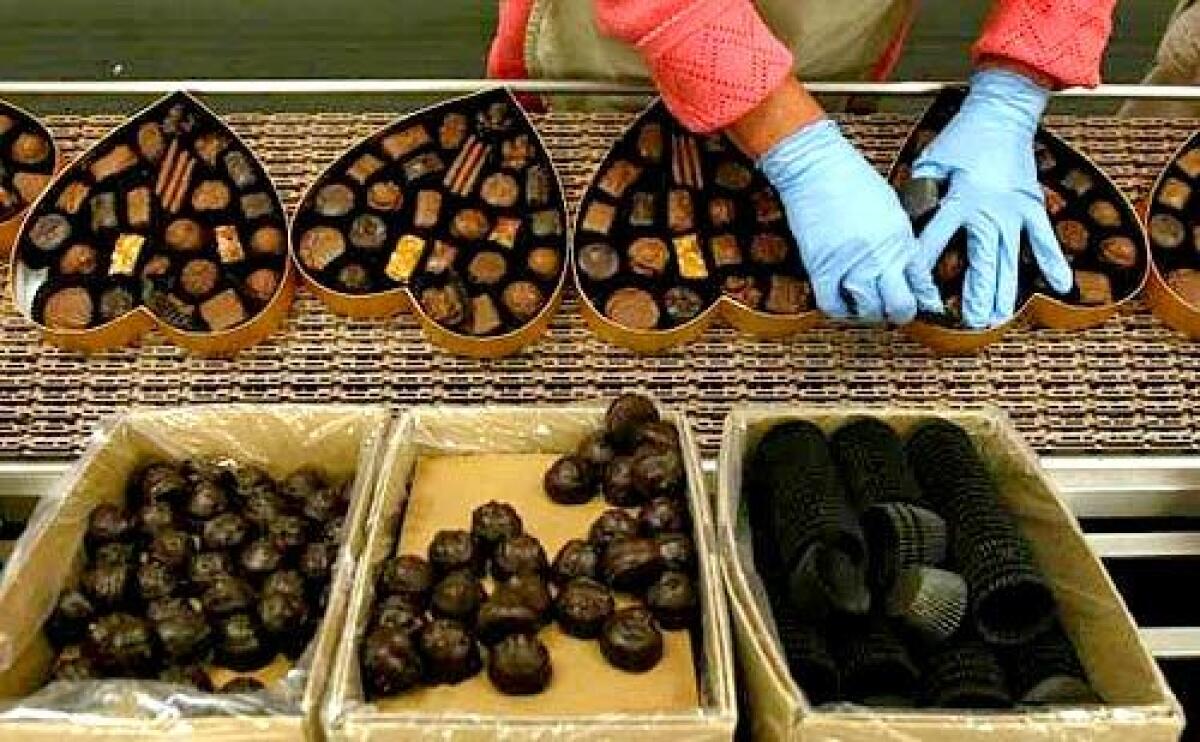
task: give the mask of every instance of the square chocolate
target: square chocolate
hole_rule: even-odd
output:
[[[233,327],[240,324],[246,320],[247,316],[245,309],[235,290],[231,288],[220,293],[204,302],[200,305],[200,315],[211,330],[219,332]]]
[[[267,192],[257,192],[244,195],[240,198],[240,204],[242,212],[247,220],[254,220],[269,216],[274,213],[274,203]]]
[[[145,228],[149,226],[151,217],[151,193],[149,187],[142,186],[129,191],[126,196],[126,215],[129,226],[133,228]]]
[[[388,136],[382,140],[381,146],[385,154],[394,160],[401,159],[419,148],[428,144],[432,141],[427,130],[421,125],[415,125],[404,130]]]
[[[234,150],[227,153],[223,159],[226,170],[235,186],[242,191],[251,187],[257,182],[257,176],[249,158],[242,151]]]
[[[114,229],[118,227],[118,219],[116,209],[116,193],[106,192],[95,195],[90,199],[91,219],[91,228],[93,232],[105,229]]]
[[[217,243],[217,250],[220,261],[224,264],[240,262],[245,259],[245,251],[240,240],[236,226],[230,225],[216,226],[214,231]]]
[[[661,125],[657,123],[646,123],[639,132],[637,143],[637,149],[641,158],[652,163],[657,163],[662,159],[664,146],[663,134]]]
[[[551,196],[551,186],[550,179],[542,165],[535,165],[526,172],[526,184],[525,188],[527,204],[531,206],[542,206],[548,204]]]
[[[417,195],[417,202],[414,214],[414,225],[421,228],[429,228],[435,226],[439,221],[442,199],[442,195],[439,191],[431,190],[420,190]]]
[[[655,219],[655,194],[647,192],[635,192],[632,196],[631,208],[629,218],[630,225],[636,227],[648,227],[653,226]]]
[[[444,273],[452,268],[455,260],[458,254],[458,248],[451,243],[440,240],[436,240],[432,251],[427,261],[425,268],[426,271],[435,275]]]
[[[365,153],[356,159],[347,171],[347,175],[360,184],[365,184],[370,177],[384,166],[384,162],[380,159],[369,153]]]
[[[811,290],[808,283],[794,277],[776,274],[771,276],[765,307],[768,312],[779,314],[799,314],[811,308]]]
[[[450,113],[445,116],[439,130],[439,145],[446,150],[454,150],[461,146],[468,132],[468,119],[463,113]]]
[[[531,220],[531,229],[534,235],[538,237],[544,237],[557,236],[561,234],[563,229],[560,212],[554,208],[533,213]]]
[[[488,240],[505,248],[510,249],[514,247],[522,223],[519,218],[502,217],[497,220],[496,224],[488,238]],[[557,211],[552,213],[557,217]]]
[[[729,234],[723,234],[710,237],[709,246],[713,261],[718,268],[741,264],[743,257],[735,235]]]
[[[599,201],[593,201],[586,210],[582,224],[583,230],[604,234],[609,234],[615,215],[615,207]]]
[[[146,240],[144,236],[136,234],[122,234],[117,238],[110,260],[109,275],[119,275],[132,276]]]
[[[733,200],[726,198],[713,198],[708,205],[710,225],[714,228],[719,229],[730,225],[736,219],[736,208]]]
[[[408,280],[414,272],[425,250],[426,241],[421,237],[414,235],[403,235],[398,239],[384,271],[387,276],[398,283],[402,283]]]
[[[404,162],[403,169],[405,177],[410,183],[443,171],[445,167],[443,160],[437,152],[428,152]]]
[[[764,188],[755,192],[751,198],[755,213],[756,220],[762,224],[770,224],[783,218],[783,212],[778,199],[772,191]]]
[[[693,234],[673,238],[673,242],[679,273],[683,278],[696,280],[708,278],[708,271],[697,236]]]
[[[637,179],[641,172],[641,168],[628,160],[617,160],[609,167],[601,177],[598,186],[602,191],[615,198],[619,199],[633,182]]]
[[[694,228],[694,209],[692,197],[688,191],[680,189],[673,189],[669,192],[668,203],[668,225],[670,230],[674,232],[685,232]]]
[[[485,293],[471,299],[470,332],[475,335],[486,335],[494,332],[501,327],[502,322],[495,304],[491,297]]]

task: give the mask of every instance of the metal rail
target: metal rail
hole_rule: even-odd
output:
[[[224,79],[132,80],[113,79],[96,81],[78,80],[50,81],[0,81],[0,94],[41,95],[162,94],[182,89],[198,93],[238,95],[317,94],[421,94],[438,93],[465,94],[505,84],[516,92],[551,94],[624,95],[654,93],[653,87],[640,83],[605,81],[565,80],[431,79]],[[930,81],[926,82],[812,82],[805,85],[812,93],[822,94],[896,96],[933,96],[947,87],[960,86],[961,82]],[[1113,84],[1087,88],[1071,88],[1054,92],[1055,97],[1070,98],[1127,99],[1200,99],[1200,86],[1169,86]]]

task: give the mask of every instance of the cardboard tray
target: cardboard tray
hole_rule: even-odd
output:
[[[1002,338],[1011,330],[1023,327],[1038,326],[1061,330],[1079,330],[1098,326],[1135,302],[1149,280],[1151,259],[1147,234],[1137,211],[1126,195],[1092,160],[1040,125],[1035,138],[1061,158],[1066,155],[1097,179],[1096,189],[1104,191],[1104,197],[1114,203],[1122,217],[1121,232],[1132,240],[1139,250],[1142,268],[1137,284],[1116,302],[1099,306],[1086,306],[1070,304],[1050,295],[1036,292],[1018,303],[1014,316],[1007,322],[995,327],[977,330],[951,327],[920,319],[904,327],[903,331],[938,354],[957,355],[974,353]],[[909,134],[889,169],[888,182],[897,187],[908,175],[909,168],[924,146],[917,134],[923,130],[940,130],[945,118],[959,107],[966,92],[962,89],[952,89],[942,93],[933,101]]]
[[[183,330],[159,318],[144,304],[105,324],[80,330],[50,328],[34,321],[32,309],[35,293],[41,282],[37,277],[39,271],[31,270],[20,257],[19,244],[44,202],[58,193],[60,182],[77,168],[92,162],[95,156],[109,147],[114,139],[125,136],[151,112],[172,103],[181,103],[214,123],[246,152],[256,170],[264,178],[263,189],[272,197],[286,241],[290,235],[284,207],[273,180],[258,156],[225,121],[197,98],[186,92],[177,92],[163,97],[134,114],[76,158],[70,167],[59,171],[34,204],[28,208],[14,241],[9,272],[10,296],[14,305],[27,321],[37,326],[47,343],[66,349],[90,353],[131,345],[153,328],[175,344],[202,355],[228,356],[264,340],[284,325],[295,293],[295,274],[290,259],[290,245],[285,243],[277,288],[265,305],[241,324],[226,330],[212,332]],[[155,209],[160,207],[155,196]]]
[[[605,341],[641,353],[659,353],[700,338],[713,323],[722,322],[749,336],[767,339],[783,338],[811,329],[820,323],[823,315],[815,308],[796,314],[777,314],[753,308],[717,291],[717,295],[695,318],[670,328],[646,330],[628,327],[606,316],[587,287],[589,283],[580,272],[575,253],[584,243],[579,239],[583,217],[589,205],[596,200],[615,202],[611,197],[598,198],[600,176],[617,160],[629,157],[630,140],[645,122],[656,119],[666,123],[664,134],[670,134],[671,126],[682,131],[682,126],[673,119],[660,99],[655,99],[625,130],[593,172],[586,191],[577,205],[572,221],[571,272],[582,315],[592,332]],[[754,182],[745,191],[733,194],[717,191],[732,198],[740,211],[752,210],[748,193],[758,187],[771,188],[751,161],[736,151],[736,147],[727,140],[725,145],[735,151],[734,158],[746,165],[754,175]],[[663,164],[646,165],[647,177],[652,177],[657,169],[663,170],[661,183],[654,181],[659,202],[666,202],[669,152],[665,152]],[[723,231],[746,236],[743,232],[746,220],[743,216],[740,221],[723,230],[692,230],[697,233]],[[672,234],[663,226],[661,232],[654,234],[670,243]],[[715,285],[719,279],[716,274],[704,280]],[[695,220],[701,222],[701,209],[697,206]],[[626,203],[627,197],[614,200],[620,206]],[[653,228],[634,230],[649,235]],[[699,142],[702,138],[694,134],[685,135]],[[716,191],[714,186],[708,185],[704,193]],[[614,232],[627,228],[616,224]],[[707,245],[702,244],[701,251],[708,252]]]
[[[56,740],[78,734],[119,739],[185,738],[266,742],[318,739],[317,714],[342,627],[357,556],[365,544],[365,529],[376,468],[391,421],[385,407],[337,405],[221,405],[133,412],[106,425],[95,436],[85,455],[60,479],[35,512],[0,585],[0,740]],[[279,660],[259,671],[270,695],[216,695],[180,692],[179,687],[130,681],[103,681],[71,690],[72,708],[23,706],[22,699],[41,688],[54,653],[40,630],[63,584],[82,567],[79,555],[89,512],[101,502],[123,502],[126,477],[151,457],[174,459],[197,455],[228,457],[260,465],[278,478],[304,465],[315,466],[336,477],[354,476],[345,540],[331,582],[331,598],[321,625],[296,669]],[[198,711],[183,717],[168,697],[172,692]],[[93,698],[103,698],[106,705],[92,705]]]
[[[366,547],[357,572],[347,620],[321,719],[328,740],[484,740],[613,739],[632,734],[647,740],[730,740],[735,720],[732,654],[724,595],[720,585],[710,510],[704,495],[698,455],[686,418],[675,412],[663,416],[679,428],[689,481],[688,496],[692,511],[699,567],[703,622],[693,647],[697,670],[699,705],[675,711],[596,712],[597,700],[585,697],[573,714],[562,708],[546,708],[555,686],[541,695],[513,699],[496,693],[482,676],[457,686],[432,688],[375,704],[364,702],[359,677],[359,646],[368,619],[379,565],[394,553],[417,467],[438,459],[421,457],[474,454],[557,454],[574,450],[580,440],[602,423],[605,407],[599,405],[550,408],[506,407],[418,407],[403,416],[394,429],[380,469]],[[664,663],[644,676],[627,676],[631,687],[651,688],[655,672],[666,669],[675,642],[686,641],[686,634],[671,631]],[[618,670],[603,668],[616,675],[583,679],[586,688],[601,696],[621,692],[609,682],[621,680]],[[538,534],[551,530],[553,516],[547,507],[535,514],[533,502],[523,514]],[[454,523],[439,523],[437,527],[469,527],[470,509],[453,505]],[[463,482],[464,488],[487,500],[471,479]],[[554,627],[542,631],[544,640],[555,642]],[[560,652],[571,648],[551,648],[557,671]],[[579,517],[594,518],[593,512],[582,505]],[[578,515],[562,513],[562,520],[575,519]],[[464,706],[480,708],[480,712],[461,710]],[[477,693],[464,693],[463,688],[479,689]],[[439,481],[448,481],[444,469]]]
[[[334,312],[353,317],[387,317],[403,312],[412,312],[429,341],[453,353],[469,357],[494,358],[511,355],[541,338],[548,329],[552,318],[561,305],[570,253],[567,208],[560,175],[540,133],[529,118],[517,97],[507,87],[499,87],[447,100],[409,113],[387,124],[348,147],[307,186],[291,216],[289,227],[292,261],[305,286]],[[541,310],[525,323],[499,335],[475,337],[441,325],[429,316],[408,285],[360,294],[347,293],[320,281],[306,268],[296,254],[300,236],[296,234],[299,222],[317,189],[329,183],[340,169],[352,163],[353,157],[369,145],[426,117],[461,106],[501,99],[511,105],[525,130],[532,137],[536,154],[543,158],[550,171],[553,191],[549,208],[557,208],[562,215],[563,235],[559,238],[561,262],[558,277]],[[415,189],[405,189],[405,202],[415,201]],[[446,200],[460,200],[455,196]]]
[[[740,666],[751,711],[750,725],[756,739],[854,742],[879,739],[934,740],[938,742],[1072,740],[1100,740],[1113,742],[1178,740],[1183,723],[1182,711],[1143,642],[1116,588],[1031,451],[998,410],[954,411],[884,407],[833,407],[764,405],[735,408],[726,420],[720,457],[717,502],[718,539],[723,571],[730,594]],[[1110,705],[1025,712],[963,712],[873,709],[844,706],[818,709],[811,706],[803,693],[804,679],[791,677],[753,560],[746,517],[740,504],[744,458],[771,424],[792,419],[810,420],[828,432],[855,416],[878,416],[903,434],[920,421],[939,416],[967,429],[995,478],[1004,504],[1017,518],[1054,593],[1064,625],[1093,684]]]
[[[52,179],[42,188],[43,193],[63,165],[62,152],[52,134],[42,122],[28,111],[4,100],[0,100],[0,114],[5,114],[31,125],[50,142],[54,164],[50,175]],[[30,208],[31,203],[26,203],[22,208],[5,220],[0,220],[0,257],[7,256],[15,242],[24,216]]]

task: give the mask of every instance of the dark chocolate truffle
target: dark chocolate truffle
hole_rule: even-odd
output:
[[[689,530],[689,518],[686,504],[678,500],[663,497],[659,497],[645,504],[641,509],[638,516],[642,533],[648,536],[656,536],[664,533],[679,532],[685,532]]]
[[[604,313],[613,321],[628,328],[638,330],[649,330],[657,327],[661,315],[658,305],[650,294],[642,289],[630,288],[622,288],[612,293],[605,304]]]
[[[616,457],[616,452],[604,431],[598,431],[587,436],[580,444],[576,451],[576,455],[588,462],[592,470],[593,479],[599,478],[605,468]]]
[[[466,623],[472,623],[481,605],[487,596],[481,583],[470,571],[460,570],[446,576],[434,586],[430,601],[432,613],[436,616],[460,620]]]
[[[288,653],[298,655],[307,639],[306,630],[310,617],[308,602],[303,597],[283,592],[271,592],[263,595],[257,606],[257,613],[262,626],[266,632],[274,637],[281,645],[290,650]]]
[[[639,526],[637,518],[625,510],[618,508],[613,508],[606,511],[593,522],[589,531],[589,541],[602,551],[612,542],[617,539],[631,537],[638,535]]]
[[[641,607],[631,607],[616,611],[604,622],[600,636],[600,648],[607,661],[615,667],[628,672],[645,672],[653,668],[661,659],[663,651],[663,639],[649,611]]]
[[[602,243],[592,243],[581,248],[577,256],[579,269],[583,272],[584,276],[593,281],[605,281],[613,277],[618,272],[620,265],[620,257],[610,245]]]
[[[145,677],[151,674],[158,659],[157,639],[149,622],[135,616],[123,613],[113,613],[99,619],[89,626],[84,652],[104,673],[116,677]]]
[[[218,577],[231,576],[234,570],[233,563],[227,553],[210,551],[196,554],[191,558],[188,569],[189,580],[196,586],[203,588],[213,583]]]
[[[607,583],[617,590],[635,592],[645,589],[658,578],[663,569],[663,562],[655,542],[652,538],[636,537],[620,539],[611,543],[602,555],[602,572]]]
[[[174,662],[185,662],[201,658],[206,654],[212,644],[212,631],[204,617],[196,611],[184,609],[170,614],[157,621],[154,627],[158,639],[167,657]]]
[[[544,490],[551,500],[560,504],[574,505],[589,502],[595,493],[595,487],[591,475],[591,468],[587,461],[575,455],[566,455],[555,462],[547,471],[544,477]]]
[[[476,625],[480,641],[490,646],[513,634],[535,634],[541,625],[541,617],[534,607],[513,589],[503,585],[496,589],[479,610]]]
[[[516,574],[543,574],[549,569],[547,556],[540,542],[533,535],[521,534],[512,538],[506,539],[497,544],[492,558],[491,571],[494,578],[503,581]]]
[[[653,446],[638,451],[634,454],[631,473],[634,487],[646,498],[668,497],[678,494],[683,488],[685,476],[682,458],[678,449]]]
[[[44,632],[53,645],[60,648],[77,643],[85,638],[89,623],[96,616],[96,610],[90,599],[79,590],[68,590],[61,594],[51,615],[44,626]]]
[[[240,672],[246,672],[262,667],[274,657],[274,651],[256,620],[247,613],[239,613],[220,620],[217,627],[216,664]]]
[[[125,510],[119,506],[111,504],[102,504],[94,508],[89,516],[86,538],[89,545],[93,548],[109,543],[127,540],[133,536],[136,525]]]
[[[605,416],[605,429],[616,446],[626,450],[635,443],[638,431],[643,424],[659,421],[659,413],[653,401],[642,395],[630,393],[617,397],[610,405]]]
[[[284,555],[272,542],[266,539],[256,539],[243,548],[239,556],[239,564],[246,575],[255,580],[264,579],[278,569],[283,561]]]
[[[369,697],[392,696],[416,686],[423,676],[423,663],[413,637],[407,632],[395,628],[379,627],[369,634],[363,644],[361,652],[362,676]]]
[[[644,500],[644,496],[633,486],[633,456],[617,456],[604,470],[602,482],[602,493],[607,503],[614,506],[623,507],[640,505]]]
[[[668,630],[675,630],[685,628],[692,623],[697,614],[699,599],[692,579],[686,573],[675,571],[665,571],[648,589],[646,595],[646,607],[650,609],[660,626]]]
[[[417,636],[417,644],[423,660],[424,678],[428,684],[456,684],[477,674],[482,666],[478,648],[472,635],[464,626],[456,621],[445,619],[435,619],[421,628]]]
[[[437,575],[445,575],[458,570],[468,570],[476,574],[481,574],[485,565],[485,555],[470,533],[463,530],[441,530],[436,533],[428,547],[428,560]]]
[[[491,549],[504,540],[518,536],[523,533],[523,526],[521,518],[517,512],[511,505],[493,500],[478,507],[472,512],[472,525],[471,532],[474,537]]]
[[[595,579],[599,577],[600,552],[594,544],[580,539],[573,539],[566,542],[555,557],[551,570],[554,580],[561,585],[577,577],[584,577]]]
[[[241,578],[230,576],[217,576],[203,592],[200,599],[205,612],[212,616],[225,616],[250,610],[255,600],[255,593],[252,587]]]
[[[390,595],[385,597],[375,605],[371,623],[371,627],[387,627],[396,628],[414,633],[425,624],[424,610],[422,606],[413,602],[408,596],[400,595]]]
[[[576,577],[569,582],[559,591],[554,603],[555,614],[560,627],[567,634],[581,638],[592,639],[598,636],[604,623],[614,611],[615,603],[611,592],[602,584],[586,577]]]
[[[420,604],[424,604],[434,584],[434,571],[431,565],[422,557],[414,555],[406,555],[390,559],[382,566],[378,580],[378,588],[385,595],[406,595]]]
[[[488,665],[488,676],[495,687],[503,693],[510,695],[529,695],[541,692],[550,682],[552,671],[550,656],[546,648],[536,637],[523,634],[516,634],[507,637],[497,644],[490,653]]]
[[[250,532],[250,527],[247,521],[240,515],[236,513],[224,513],[205,523],[203,530],[203,540],[206,548],[212,550],[230,550],[240,548],[246,541]]]
[[[691,573],[696,569],[696,552],[690,536],[682,532],[667,532],[654,537],[666,570],[679,571]]]
[[[141,564],[138,568],[136,576],[138,596],[140,600],[151,601],[167,597],[175,593],[179,586],[178,581],[172,569],[162,562],[152,560]]]

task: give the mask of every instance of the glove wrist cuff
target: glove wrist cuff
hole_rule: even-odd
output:
[[[757,165],[775,188],[780,191],[785,191],[792,187],[805,176],[819,160],[847,144],[836,122],[828,118],[822,118],[801,127],[775,144],[758,160]]]
[[[1038,85],[1027,77],[1016,72],[997,68],[977,70],[970,78],[970,91],[963,105],[963,112],[979,109],[980,115],[990,119],[1003,118],[1027,131],[1032,136],[1047,106],[1050,96],[1050,91]]]

